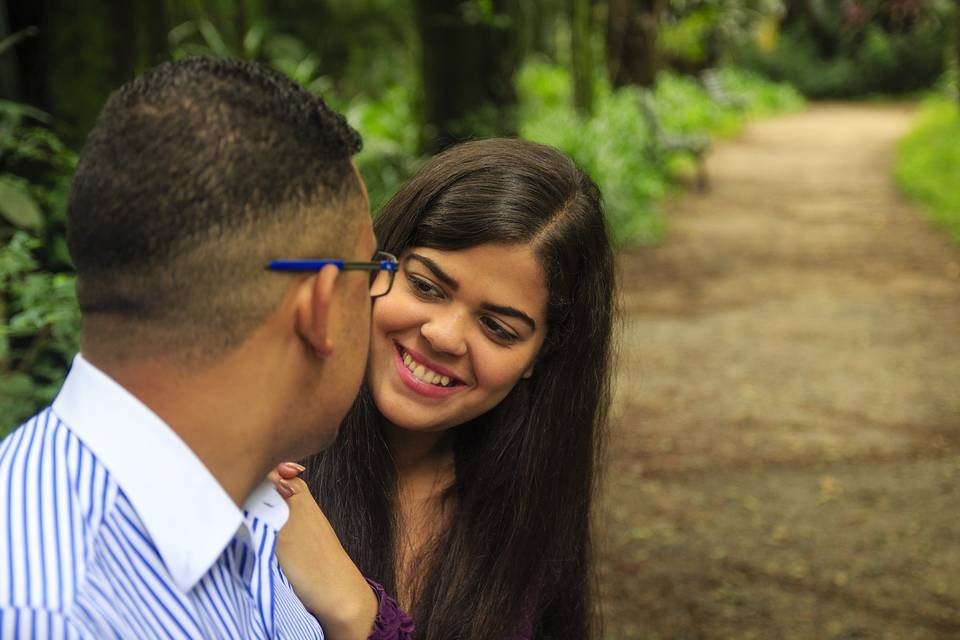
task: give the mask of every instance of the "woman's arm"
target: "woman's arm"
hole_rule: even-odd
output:
[[[310,493],[306,483],[297,476],[302,469],[298,465],[282,464],[269,476],[290,507],[290,517],[279,533],[277,548],[278,560],[294,591],[306,607],[319,620],[329,640],[408,640],[413,632],[413,622],[383,590],[380,586],[365,579],[344,550],[334,530]]]

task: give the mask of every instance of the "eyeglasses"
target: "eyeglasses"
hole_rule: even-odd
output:
[[[370,294],[372,299],[386,295],[391,289],[398,266],[397,258],[392,254],[385,252],[377,252],[373,257],[373,262],[347,261],[335,259],[272,260],[267,264],[267,269],[275,271],[290,271],[294,272],[317,271],[328,265],[335,265],[340,271],[355,270],[364,270],[371,271],[370,280]]]

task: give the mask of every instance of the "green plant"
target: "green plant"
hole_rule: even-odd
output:
[[[0,434],[14,426],[51,400],[79,343],[79,315],[74,292],[74,280],[64,237],[65,214],[70,174],[75,164],[75,156],[48,130],[22,125],[12,126],[11,134],[0,141],[0,198],[3,223],[0,227],[0,358]]]
[[[819,98],[860,96],[870,94],[900,94],[919,90],[931,85],[943,71],[951,2],[940,0],[856,0],[840,3],[812,0],[807,4],[808,11],[793,12],[791,20],[784,25],[772,47],[766,51],[755,42],[742,41],[735,51],[736,64],[758,70],[769,77],[791,83],[807,96]]]
[[[244,34],[239,48],[231,48],[215,25],[208,19],[188,20],[169,31],[172,58],[176,60],[193,55],[225,57],[234,57],[265,62],[314,93],[326,93],[333,84],[329,77],[320,73],[320,59],[315,53],[311,52],[301,40],[289,35],[270,31],[264,23],[257,22]]]
[[[0,436],[50,401],[60,385],[66,369],[79,344],[80,319],[74,292],[74,279],[65,240],[66,207],[71,174],[76,164],[76,156],[48,129],[30,122],[50,123],[51,118],[47,114],[28,105],[6,101],[0,103]],[[9,38],[0,43],[0,53],[9,48]]]
[[[0,251],[0,288],[4,293],[0,308],[3,323],[0,327],[0,434],[4,433],[51,401],[59,388],[69,361],[78,349],[80,321],[74,290],[75,278],[70,272],[53,273],[44,271],[36,256],[41,247],[41,242],[24,231],[18,231]]]
[[[361,97],[356,98],[347,109],[345,115],[352,126],[362,133],[364,144],[362,151],[354,159],[366,184],[372,211],[376,213],[396,191],[402,182],[412,174],[420,162],[417,151],[419,140],[420,126],[415,110],[413,92],[406,85],[396,85],[386,90],[378,100]]]
[[[654,242],[662,236],[662,222],[656,212],[656,203],[664,196],[667,187],[665,176],[645,152],[648,133],[639,115],[636,90],[628,89],[612,92],[606,87],[599,87],[594,116],[588,118],[580,115],[572,108],[572,83],[569,73],[561,67],[539,63],[525,65],[518,75],[517,84],[520,97],[520,133],[522,137],[556,147],[567,154],[597,182],[603,193],[608,217],[614,238],[619,242],[635,241]]]
[[[520,132],[523,137],[556,147],[569,155],[594,178],[602,190],[613,235],[618,242],[656,242],[664,233],[664,222],[657,212],[659,203],[670,191],[671,179],[678,173],[690,173],[693,159],[677,155],[660,162],[650,154],[650,134],[641,115],[639,89],[629,87],[613,90],[602,82],[598,87],[596,108],[593,117],[582,117],[572,107],[570,74],[563,67],[531,62],[518,73],[517,84],[520,100]],[[738,133],[746,119],[799,108],[804,104],[802,98],[790,86],[774,84],[755,74],[735,69],[723,69],[720,78],[726,90],[744,95],[750,106],[744,111],[716,104],[693,77],[666,72],[658,75],[653,95],[664,129],[680,133],[703,133],[721,137]]]
[[[955,241],[960,243],[960,191],[956,187],[957,176],[960,171],[960,110],[955,103],[939,96],[925,102],[910,131],[898,144],[894,173],[895,179],[902,190],[921,204],[935,222],[943,226]]]

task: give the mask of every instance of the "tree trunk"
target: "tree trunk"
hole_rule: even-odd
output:
[[[20,86],[23,101],[47,111],[54,116],[56,130],[71,147],[79,148],[108,95],[122,83],[167,58],[167,25],[164,3],[147,0],[126,0],[122,2],[107,0],[89,0],[81,5],[66,0],[7,0],[12,31],[32,25],[39,27],[39,35],[24,42],[18,47]]]
[[[664,7],[664,0],[609,0],[608,8],[607,39],[607,66],[611,84],[615,87],[630,85],[649,87],[654,84],[659,66],[659,57],[657,49],[657,32]]]
[[[506,0],[494,0],[491,15],[485,15],[480,3],[466,3],[461,0],[415,0],[415,18],[422,44],[422,70],[425,123],[422,142],[424,151],[435,152],[457,142],[472,138],[516,134],[516,96],[513,80],[517,65],[515,24],[510,17],[512,13]]]
[[[573,75],[574,103],[577,110],[586,115],[593,114],[594,97],[593,59],[591,41],[591,0],[572,0],[571,15],[571,44]]]

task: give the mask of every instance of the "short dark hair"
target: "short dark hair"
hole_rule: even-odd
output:
[[[198,337],[208,350],[237,344],[276,305],[283,290],[274,279],[271,291],[263,267],[267,258],[281,255],[337,253],[336,240],[343,241],[344,226],[354,220],[351,199],[362,191],[350,159],[361,147],[360,135],[320,99],[287,78],[259,64],[228,59],[190,58],[160,65],[121,87],[110,96],[86,142],[73,182],[68,211],[68,246],[78,274],[78,295],[86,329],[100,321],[155,329],[180,341]]]
[[[490,139],[458,144],[426,162],[387,204],[373,226],[381,249],[400,255],[410,246],[454,251],[486,244],[529,246],[539,259],[548,288],[547,334],[531,378],[521,379],[498,406],[453,430],[456,480],[446,495],[455,511],[440,535],[417,560],[419,575],[407,586],[416,601],[406,603],[416,621],[418,637],[425,640],[506,638],[530,622],[536,638],[593,638],[590,514],[607,423],[616,303],[615,265],[600,192],[590,177],[557,149],[519,139]],[[310,460],[306,475],[328,518],[363,573],[396,592],[396,555],[401,543],[395,536],[396,468],[381,428],[383,419],[366,384],[333,445]]]

